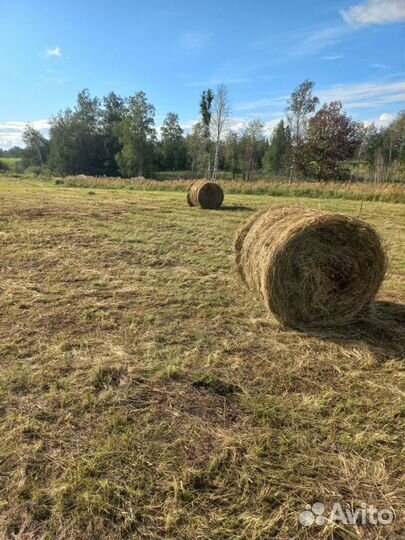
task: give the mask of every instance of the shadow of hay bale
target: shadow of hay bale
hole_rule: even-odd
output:
[[[238,206],[234,205],[236,206],[223,206],[220,208],[222,212],[223,211],[251,211],[255,210],[251,208],[243,205]]]
[[[391,360],[405,360],[405,304],[401,304],[387,301],[376,301],[373,312],[358,321],[347,326],[330,328],[303,330],[301,332],[318,338],[324,341],[330,341],[339,345],[348,346],[357,346],[362,343],[366,345],[373,354],[376,360],[380,362],[385,362]]]

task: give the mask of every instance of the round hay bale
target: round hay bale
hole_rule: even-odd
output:
[[[321,211],[296,207],[273,207],[258,213],[240,230],[235,245],[238,270],[248,287],[262,296],[268,309],[272,311],[279,321],[292,327],[326,327],[347,324],[357,318],[372,302],[384,278],[386,267],[386,256],[379,237],[373,228],[363,221],[338,214],[329,214]]]
[[[224,199],[224,193],[221,187],[217,183],[205,180],[199,180],[192,183],[188,189],[187,198],[187,202],[189,206],[199,206],[206,209],[219,209]]]

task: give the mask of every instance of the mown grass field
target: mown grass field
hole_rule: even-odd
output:
[[[95,189],[74,189],[34,180],[1,179],[0,184],[0,402],[1,441],[0,458],[0,537],[7,539],[211,539],[215,540],[322,539],[402,539],[405,528],[405,463],[404,440],[405,414],[405,208],[403,204],[240,194],[226,195],[224,209],[210,212],[186,207],[184,193]],[[285,203],[305,205],[362,217],[375,226],[384,237],[390,256],[390,268],[376,307],[377,319],[330,332],[306,334],[280,327],[251,293],[244,289],[234,271],[233,240],[237,229],[260,207]],[[362,503],[395,510],[396,518],[392,526],[332,525],[301,527],[298,514],[314,501],[356,508]]]

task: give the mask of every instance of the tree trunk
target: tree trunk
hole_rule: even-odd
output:
[[[215,152],[214,162],[212,178],[215,180],[217,176],[218,163],[219,157],[219,136],[216,141]]]
[[[39,158],[41,169],[43,165],[43,162],[40,148],[41,147],[37,146],[37,150]]]

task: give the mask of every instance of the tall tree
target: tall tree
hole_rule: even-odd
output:
[[[219,85],[215,94],[213,104],[212,127],[215,143],[215,153],[212,177],[216,180],[219,161],[219,156],[221,136],[226,122],[230,114],[230,104],[227,89],[225,84]]]
[[[244,180],[250,181],[252,173],[260,167],[262,154],[264,140],[263,131],[264,124],[261,120],[257,119],[249,121],[245,128],[242,137],[243,159],[243,166]]]
[[[117,134],[119,142],[122,147],[117,157],[117,161],[121,174],[126,177],[135,176],[143,176],[151,173],[153,166],[153,157],[154,145],[156,141],[156,134],[154,121],[155,111],[155,107],[149,103],[144,92],[141,91],[128,99],[128,109],[126,114],[117,127]]]
[[[405,112],[400,112],[387,128],[378,128],[373,124],[363,127],[361,131],[361,140],[360,149],[358,153],[359,167],[361,167],[361,161],[366,163],[368,167],[368,176],[376,182],[402,179],[405,172]]]
[[[358,123],[354,122],[352,118],[342,111],[342,104],[338,101],[334,101],[328,104],[325,103],[319,111],[310,119],[308,129],[308,138],[307,145],[311,160],[316,162],[317,168],[317,174],[319,179],[338,178],[340,173],[339,166],[342,161],[348,159],[353,158],[360,143],[360,127]]]
[[[85,174],[94,175],[105,174],[105,150],[102,130],[100,102],[98,98],[92,98],[87,89],[78,93],[77,103],[73,111],[69,109],[59,113],[51,122],[50,138],[51,142],[50,148],[49,165],[57,174]]]
[[[210,178],[211,176],[211,143],[210,132],[212,112],[212,103],[214,99],[214,95],[212,90],[208,89],[207,91],[203,91],[201,95],[200,106],[201,120],[202,130],[202,134],[205,140],[205,148],[207,155],[207,177]]]
[[[309,80],[306,80],[298,86],[292,94],[287,104],[287,117],[289,125],[291,131],[293,156],[290,174],[290,183],[292,180],[292,173],[298,169],[298,163],[305,163],[303,152],[306,131],[310,114],[314,112],[320,100],[312,94],[315,83]]]
[[[49,140],[44,137],[39,130],[34,129],[31,125],[27,125],[24,130],[22,137],[25,147],[23,156],[27,165],[37,165],[42,167],[47,162],[49,151]]]
[[[388,165],[390,165],[392,161],[396,160],[400,163],[405,164],[405,111],[400,111],[396,117],[388,127],[384,135],[384,146],[386,150]]]
[[[53,172],[60,175],[75,174],[83,173],[84,171],[78,170],[75,159],[78,139],[75,135],[74,117],[72,109],[68,109],[58,113],[55,117],[51,118],[50,139],[50,153],[48,162],[49,166]]]
[[[240,172],[240,139],[238,133],[234,131],[230,131],[227,135],[225,140],[224,153],[225,165],[226,169],[231,171],[233,179],[235,179],[238,172]]]
[[[208,157],[206,149],[205,129],[202,122],[198,122],[193,126],[191,134],[187,135],[186,143],[190,162],[192,178],[198,178],[204,175],[207,169]]]
[[[95,97],[91,97],[90,92],[86,89],[79,92],[74,113],[74,125],[76,141],[76,165],[79,171],[87,174],[96,175],[104,174],[105,153],[104,149],[101,118],[101,104],[99,98]]]
[[[182,129],[179,122],[179,118],[177,114],[169,112],[164,120],[161,130],[161,146],[163,157],[163,164],[164,170],[182,170],[186,165],[186,151],[185,142]]]
[[[102,123],[102,128],[104,141],[105,157],[104,170],[106,175],[111,176],[115,176],[119,175],[119,170],[116,158],[122,147],[116,135],[117,127],[124,117],[127,110],[125,99],[111,91],[108,95],[103,98]]]
[[[291,135],[289,126],[285,126],[284,122],[282,119],[277,125],[273,132],[269,148],[267,150],[264,156],[263,163],[263,168],[265,173],[270,174],[272,173],[280,175],[285,174],[287,167],[287,161],[290,154],[291,146]]]

